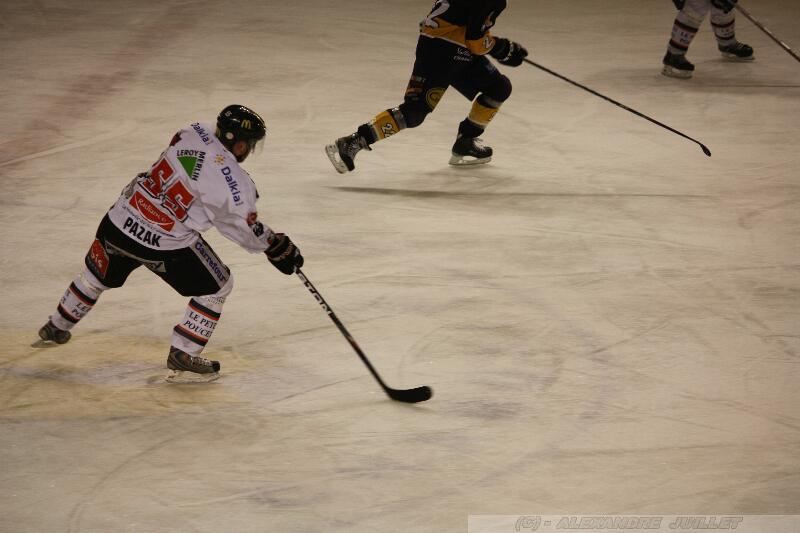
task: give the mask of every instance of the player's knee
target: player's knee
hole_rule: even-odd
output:
[[[210,308],[214,309],[216,305],[222,305],[227,297],[232,291],[234,284],[232,273],[229,273],[228,278],[225,282],[216,292],[200,296],[196,296],[197,299],[207,304]]]
[[[705,2],[697,3],[687,2],[683,9],[677,15],[677,20],[694,28],[700,28],[709,8],[709,3]]]
[[[80,280],[87,290],[91,291],[92,295],[96,294],[95,298],[102,292],[111,288],[105,285],[94,275],[90,269],[84,268],[83,272],[81,273]]]
[[[418,101],[407,101],[400,105],[399,108],[402,113],[407,128],[413,128],[422,124],[431,110],[424,102]]]
[[[230,273],[228,279],[225,284],[221,287],[219,291],[211,296],[213,297],[224,300],[232,291],[234,284],[234,280],[233,275],[234,274]]]
[[[501,75],[482,93],[498,103],[502,103],[510,97],[512,90],[512,85],[509,78],[505,75]]]

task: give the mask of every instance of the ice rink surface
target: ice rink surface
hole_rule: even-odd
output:
[[[515,90],[484,136],[496,159],[482,169],[448,167],[450,144],[470,104],[452,89],[424,124],[358,155],[356,172],[341,177],[327,161],[322,146],[401,101],[412,65],[418,22],[430,9],[430,0],[363,2],[55,1],[5,2],[0,7],[0,214],[4,315],[0,329],[0,532],[465,532],[470,514],[800,514],[800,65],[740,15],[737,36],[755,48],[756,62],[731,64],[720,57],[707,19],[688,53],[697,71],[689,81],[664,78],[659,70],[675,12],[668,0],[516,0],[500,18],[493,33],[526,43],[534,60],[706,143],[714,155],[706,158],[696,145],[530,66],[503,68]],[[206,237],[231,268],[237,282],[206,354],[222,361],[222,379],[206,386],[174,386],[163,381],[171,328],[181,317],[187,301],[143,268],[123,288],[107,292],[65,346],[35,347],[36,334],[81,266],[99,220],[127,181],[152,163],[180,125],[212,119],[229,103],[248,104],[266,116],[269,132],[264,153],[244,163],[261,191],[260,217],[299,243],[307,273],[392,387],[433,386],[433,400],[412,407],[389,401],[298,279],[281,275],[259,255],[250,255],[212,230]],[[800,4],[794,0],[747,2],[752,14],[795,49],[800,49]]]

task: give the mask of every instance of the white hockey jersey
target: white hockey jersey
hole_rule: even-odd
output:
[[[258,197],[256,187],[248,173],[242,169],[232,153],[226,149],[214,134],[214,125],[205,123],[195,123],[185,127],[174,136],[169,146],[147,172],[139,175],[127,185],[107,215],[114,224],[138,243],[153,249],[170,250],[191,246],[203,232],[214,226],[222,234],[252,253],[263,252],[268,246],[273,230],[258,221],[255,204]]]

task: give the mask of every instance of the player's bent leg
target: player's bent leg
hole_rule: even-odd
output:
[[[451,157],[448,164],[457,166],[483,164],[490,162],[493,154],[492,148],[484,145],[479,137],[485,130],[496,115],[503,103],[509,98],[512,91],[511,81],[504,75],[497,73],[492,81],[474,101],[468,116],[460,123],[456,140],[451,150]]]
[[[718,48],[724,59],[736,61],[752,61],[754,59],[754,52],[752,47],[746,44],[737,41],[735,33],[735,17],[732,11],[725,13],[721,9],[713,8],[711,18],[711,23],[718,44]]]
[[[109,245],[106,240],[114,230],[106,216],[100,223],[95,239],[86,255],[84,271],[70,284],[61,299],[54,313],[49,317],[48,321],[38,332],[39,338],[46,344],[63,344],[69,341],[71,337],[70,330],[91,311],[102,292],[108,289],[122,286],[130,273],[139,266],[138,262],[127,257],[118,255],[109,251]]]
[[[204,296],[194,296],[189,301],[182,320],[173,327],[172,346],[190,354],[197,355],[202,351],[210,339],[221,316],[222,309],[226,298],[233,286],[233,277],[215,294]]]
[[[662,74],[666,76],[685,79],[691,78],[694,70],[694,65],[686,59],[686,54],[708,10],[708,0],[687,0],[684,6],[678,13],[674,21],[666,53],[662,61]]]
[[[369,122],[361,125],[355,133],[338,139],[333,143],[326,146],[326,153],[334,167],[339,173],[345,173],[355,169],[354,161],[356,154],[363,149],[371,150],[370,145],[394,135],[405,129],[419,126],[433,109],[446,89],[440,88],[436,91],[428,91],[430,97],[425,101],[418,98],[408,99],[398,107],[388,109],[378,114]],[[433,101],[432,106],[427,100]]]
[[[475,56],[469,66],[455,74],[451,84],[464,96],[473,102],[468,116],[459,124],[457,136],[451,150],[450,164],[458,166],[490,163],[493,152],[491,148],[483,145],[483,141],[479,138],[496,115],[501,106],[511,96],[512,86],[509,78],[502,74],[489,60],[482,56]]]
[[[182,269],[186,275],[180,276],[181,282],[176,282],[173,275],[164,276],[165,280],[182,294],[189,295],[192,291],[190,287],[194,285],[197,292],[208,292],[210,286],[218,290],[210,294],[192,296],[185,311],[183,319],[173,327],[170,350],[167,359],[168,374],[166,380],[172,382],[207,382],[219,378],[220,362],[204,358],[200,354],[210,339],[220,318],[225,300],[233,289],[233,278],[229,271],[204,241],[201,238],[198,242],[203,249],[197,258],[203,258],[204,264],[199,264],[187,256]],[[209,263],[214,263],[214,268],[208,269]],[[193,277],[193,282],[185,283]]]
[[[86,268],[69,286],[62,297],[54,313],[49,318],[47,323],[39,331],[39,336],[42,341],[63,344],[69,341],[71,337],[70,330],[83,318],[88,314],[96,303],[102,292],[107,288]]]
[[[460,124],[456,140],[451,150],[451,157],[448,163],[456,166],[467,165],[485,164],[491,161],[493,151],[491,147],[485,146],[479,137],[497,112],[502,102],[495,101],[482,93],[473,103],[472,108],[467,118]]]
[[[362,150],[371,150],[370,145],[396,134],[404,129],[417,127],[423,122],[428,114],[433,111],[448,87],[448,72],[451,70],[458,47],[445,41],[420,37],[418,41],[415,62],[406,90],[403,103],[397,107],[385,110],[376,115],[371,121],[361,125],[355,133],[338,139],[325,147],[326,154],[337,171],[342,174],[355,169],[354,161],[356,154]]]

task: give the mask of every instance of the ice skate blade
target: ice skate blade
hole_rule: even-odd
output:
[[[35,348],[51,348],[55,347],[59,345],[51,341],[46,341],[41,339],[37,339],[37,340],[30,344],[30,347]]]
[[[217,372],[202,374],[193,372],[176,370],[170,370],[164,380],[169,383],[205,383],[214,381],[220,378],[220,374]]]
[[[754,55],[743,57],[738,56],[732,53],[725,52],[721,52],[722,57],[727,60],[731,61],[742,62],[752,61],[755,59]]]
[[[345,163],[340,159],[338,149],[335,143],[333,144],[325,145],[325,150],[328,157],[334,167],[340,174],[344,174],[348,172],[348,169]]]
[[[477,165],[489,163],[492,159],[491,156],[484,158],[473,158],[470,156],[463,156],[455,154],[452,154],[448,164],[455,166],[464,166]]]
[[[668,65],[664,65],[661,72],[664,76],[676,78],[681,79],[688,79],[692,77],[693,73],[694,72],[690,71],[676,69]]]

